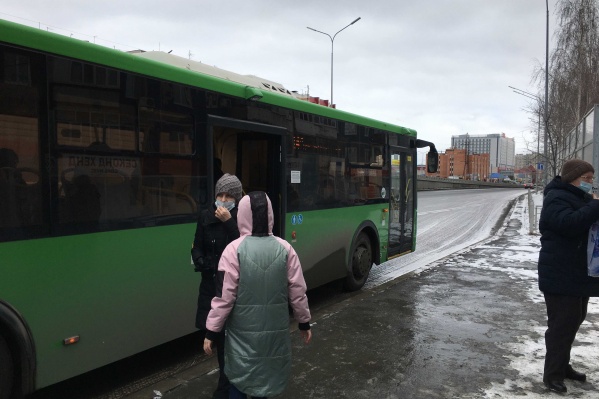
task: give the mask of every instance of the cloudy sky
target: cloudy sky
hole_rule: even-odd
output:
[[[516,140],[516,153],[525,153],[536,147],[535,125],[524,110],[532,100],[514,93],[508,86],[512,86],[534,93],[538,92],[532,81],[533,69],[545,64],[545,28],[546,8],[544,0],[372,0],[368,1],[202,0],[108,0],[91,2],[75,0],[20,0],[5,3],[0,10],[0,18],[44,29],[126,51],[137,49],[170,51],[174,54],[242,74],[253,74],[283,84],[286,88],[326,99],[330,98],[331,39],[324,35],[305,28],[310,27],[333,35],[357,18],[361,19],[337,35],[334,41],[334,77],[333,98],[338,108],[417,130],[420,138],[434,141],[440,151],[449,147],[451,135],[503,133]],[[555,30],[555,0],[549,0],[550,22],[550,38]]]

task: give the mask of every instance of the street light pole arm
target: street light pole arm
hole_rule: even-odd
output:
[[[515,93],[537,101],[539,103],[538,116],[537,139],[537,151],[536,155],[535,176],[535,186],[538,193],[538,178],[539,166],[541,163],[539,159],[540,153],[540,143],[541,121],[541,109],[540,105],[543,104],[543,100],[539,97],[533,94],[528,92],[521,89],[516,88],[512,86],[507,86],[512,89]]]
[[[538,96],[534,94],[512,86],[507,86],[510,88],[516,93],[542,102],[542,99]]]
[[[323,34],[329,37],[329,39],[332,41],[335,39],[329,35],[329,34],[315,29],[310,27],[307,27],[307,29]]]
[[[333,41],[334,39],[337,35],[339,33],[345,29],[352,25],[361,19],[361,17],[359,17],[353,21],[349,24],[337,32],[335,34],[331,40]]]

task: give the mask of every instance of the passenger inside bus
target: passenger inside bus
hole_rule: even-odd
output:
[[[23,212],[23,206],[26,202],[25,189],[26,183],[17,167],[19,162],[19,158],[16,152],[9,148],[0,148],[0,227],[17,227],[21,225],[24,217]]]
[[[17,183],[21,184],[25,184],[25,182],[17,168],[19,161],[18,155],[14,150],[7,148],[0,148],[0,168],[3,172],[0,178],[10,179],[14,179]],[[13,176],[9,176],[10,173]]]
[[[66,205],[73,222],[98,222],[102,211],[100,195],[97,188],[92,182],[89,174],[79,174],[75,170],[75,176],[70,183],[65,186]]]

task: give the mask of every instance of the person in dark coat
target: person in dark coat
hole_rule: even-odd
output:
[[[538,264],[539,288],[543,292],[547,309],[548,325],[545,335],[546,353],[543,380],[544,384],[552,391],[563,393],[568,391],[563,379],[586,381],[586,375],[573,369],[570,363],[570,351],[579,327],[586,317],[589,297],[599,297],[599,279],[588,276],[587,246],[589,230],[592,224],[599,219],[599,197],[592,193],[592,184],[594,177],[594,168],[587,162],[573,158],[564,164],[560,176],[556,176],[545,188],[543,204],[539,225],[541,236],[541,247]]]
[[[217,181],[215,186],[216,202],[207,209],[202,210],[198,220],[192,251],[192,258],[196,271],[201,273],[196,318],[196,327],[206,333],[206,320],[211,307],[211,302],[216,293],[216,275],[218,263],[223,251],[228,244],[240,236],[237,224],[237,210],[236,205],[242,197],[242,185],[237,177],[226,173]],[[220,372],[218,385],[213,395],[213,399],[228,398],[230,384],[224,372],[224,341],[225,337],[224,332],[216,336],[215,343]]]

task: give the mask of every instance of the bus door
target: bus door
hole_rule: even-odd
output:
[[[389,234],[388,257],[390,258],[412,250],[413,246],[414,222],[414,181],[413,156],[409,150],[392,147],[390,149],[390,198],[389,221]]]
[[[219,172],[216,168],[221,167],[221,173],[235,174],[241,180],[244,194],[254,191],[265,191],[271,200],[274,214],[273,234],[284,238],[284,216],[286,211],[285,158],[285,141],[287,133],[286,129],[274,126],[221,117],[209,116],[210,141],[212,145],[212,164],[215,169],[214,178],[218,176]]]

